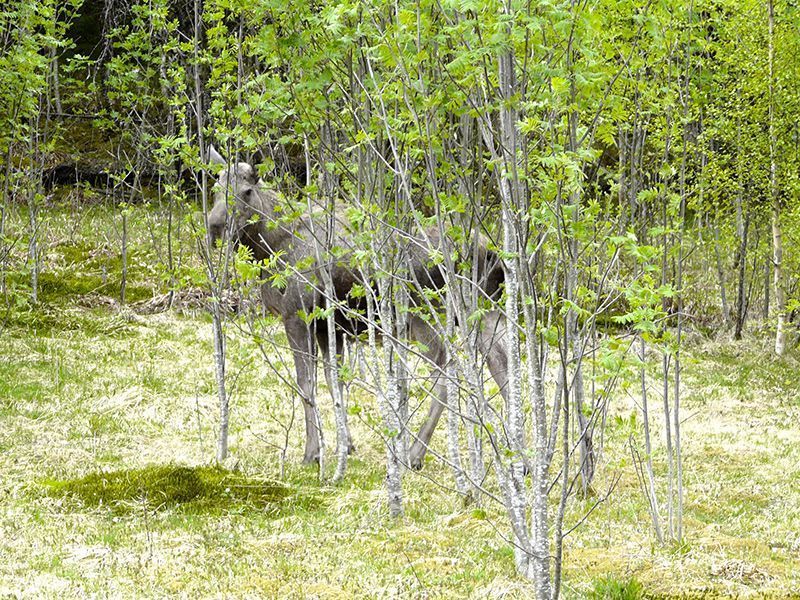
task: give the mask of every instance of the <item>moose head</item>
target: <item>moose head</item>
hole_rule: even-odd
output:
[[[214,204],[208,216],[208,226],[211,244],[229,234],[233,243],[247,245],[253,252],[254,257],[258,259],[265,257],[263,218],[271,214],[275,199],[275,194],[266,188],[263,181],[259,180],[253,166],[245,162],[229,164],[214,147],[209,146],[209,156],[211,164],[219,164],[223,166],[214,185]]]

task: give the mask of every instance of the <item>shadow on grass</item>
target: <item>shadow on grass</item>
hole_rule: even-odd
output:
[[[108,507],[116,513],[127,513],[139,511],[146,507],[150,510],[161,510],[175,508],[186,512],[216,514],[247,509],[277,514],[299,510],[313,510],[319,506],[321,499],[310,494],[298,494],[296,490],[276,482],[247,477],[243,474],[209,466],[191,467],[176,465],[154,465],[146,468],[94,473],[72,480],[47,480],[43,482],[49,495],[74,498],[91,507]]]

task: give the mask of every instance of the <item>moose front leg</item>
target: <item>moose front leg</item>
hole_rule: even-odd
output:
[[[305,419],[306,437],[305,449],[303,463],[308,464],[320,462],[320,435],[318,409],[316,402],[316,342],[312,333],[307,325],[298,316],[294,316],[284,319],[284,325],[290,347],[292,351],[295,367],[297,384],[303,406]]]

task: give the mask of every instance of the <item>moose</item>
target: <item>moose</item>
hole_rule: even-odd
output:
[[[353,248],[344,227],[333,226],[330,220],[305,214],[289,222],[279,209],[280,197],[257,177],[254,167],[246,162],[230,164],[210,145],[210,162],[222,165],[214,190],[214,204],[208,215],[208,233],[211,244],[228,235],[234,244],[247,246],[256,261],[274,259],[283,267],[295,268],[280,288],[267,282],[260,287],[261,302],[266,310],[280,317],[293,356],[297,386],[304,410],[306,437],[303,463],[319,461],[320,440],[315,418],[315,379],[318,348],[322,353],[325,364],[330,364],[328,329],[302,318],[318,307],[324,308],[326,295],[347,303],[354,311],[339,310],[335,315],[335,352],[340,355],[345,337],[354,339],[363,328],[363,321],[351,317],[360,307],[354,306],[351,291],[355,285],[368,285],[361,274],[341,260],[322,261],[318,250],[321,239],[338,248]],[[443,376],[447,363],[445,342],[431,325],[412,313],[408,323],[408,338],[424,347],[423,357],[435,368],[432,377],[435,396],[419,433],[414,439],[409,456],[412,468],[421,469],[431,438],[447,401],[447,390]],[[478,337],[479,348],[503,396],[507,381],[505,347],[497,341],[502,338],[504,323],[499,313],[493,312],[483,318],[483,330]],[[441,242],[438,232],[434,229],[408,248],[413,280],[420,286],[436,289],[443,288],[444,278],[440,268],[431,261],[431,253]],[[479,283],[484,294],[496,297],[504,280],[499,258],[482,244],[477,252]],[[330,278],[321,277],[321,269],[330,269]],[[332,283],[334,289],[325,289],[325,279]],[[329,371],[324,369],[330,386]]]

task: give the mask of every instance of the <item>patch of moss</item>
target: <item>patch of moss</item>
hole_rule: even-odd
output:
[[[39,290],[40,296],[43,301],[56,301],[64,299],[70,296],[81,296],[100,291],[105,286],[99,276],[91,276],[73,273],[69,273],[61,272],[57,273],[49,272],[44,272],[39,274]]]
[[[121,280],[119,274],[115,272],[109,273],[107,280],[103,283],[103,279],[100,275],[59,272],[61,273],[45,272],[40,274],[39,283],[40,296],[43,301],[50,302],[57,302],[75,296],[85,296],[97,293],[118,299],[121,292]],[[135,302],[152,297],[152,291],[149,287],[138,285],[132,285],[129,280],[126,286],[126,302]]]
[[[66,310],[52,305],[43,304],[33,308],[26,308],[11,310],[2,316],[2,324],[7,327],[28,330],[40,336],[44,336],[63,331],[80,331],[89,336],[104,336],[123,337],[132,332],[131,326],[120,316],[113,314],[102,308],[79,311]]]
[[[702,376],[701,383],[708,385],[713,384],[727,391],[742,401],[756,400],[763,397],[766,392],[773,395],[781,401],[790,404],[796,403],[800,389],[800,380],[795,376],[796,364],[791,358],[776,359],[772,357],[764,361],[764,354],[761,349],[735,345],[732,344],[703,350],[698,357],[703,365],[713,365],[713,369],[699,369]]]
[[[60,321],[51,311],[44,309],[36,310],[25,309],[9,311],[3,316],[3,325],[7,327],[18,329],[26,329],[38,334],[46,333],[54,329],[59,329]]]
[[[86,242],[80,241],[61,242],[56,246],[56,250],[67,264],[84,263],[89,260],[91,253],[95,246]]]
[[[643,585],[633,578],[623,581],[610,575],[595,582],[594,586],[589,596],[592,600],[639,600],[644,597]]]
[[[49,495],[76,498],[89,507],[110,507],[114,512],[123,513],[141,511],[144,504],[151,510],[177,508],[193,512],[216,513],[237,509],[248,508],[277,512],[288,505],[295,496],[290,488],[280,484],[247,477],[242,474],[211,466],[190,467],[178,465],[157,465],[144,468],[94,473],[72,480],[48,480],[44,482]],[[299,504],[306,505],[313,501],[306,498]]]
[[[38,276],[38,300],[44,304],[62,304],[75,298],[98,294],[116,299],[120,298],[122,274],[122,260],[118,251],[112,251],[103,246],[99,247],[82,241],[70,241],[58,244],[50,254],[42,259],[42,268]],[[128,256],[126,291],[126,302],[136,302],[150,298],[152,294],[153,275],[149,267],[147,252],[141,249],[130,249]],[[8,284],[20,294],[26,296],[30,295],[30,273],[18,271],[8,274]]]
[[[83,273],[60,270],[56,272],[49,270],[40,273],[38,279],[38,292],[37,296],[39,305],[35,310],[40,310],[42,306],[56,306],[74,303],[75,298],[88,297],[95,295],[105,296],[119,301],[121,290],[121,281],[119,273],[110,273],[104,282],[101,275],[92,273]],[[31,294],[29,275],[21,273],[14,273],[9,275],[7,280],[12,293],[30,302]],[[126,303],[134,303],[151,298],[154,290],[150,286],[131,283],[134,277],[130,273],[126,287]]]

